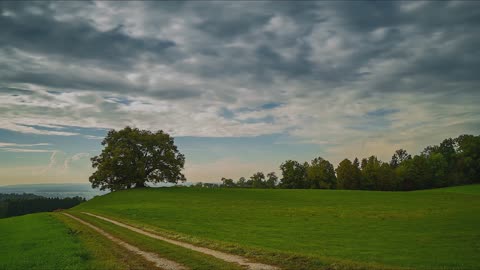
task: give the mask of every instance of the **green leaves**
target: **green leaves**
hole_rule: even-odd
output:
[[[185,176],[181,173],[184,167],[185,159],[184,155],[179,152],[172,137],[168,134],[161,131],[154,132],[128,127],[118,131],[114,130],[109,131],[106,137],[102,142],[105,147],[100,155],[92,158],[92,167],[97,169],[89,179],[94,188],[115,190],[146,186],[147,182],[157,183],[162,182],[176,183],[179,181],[185,181]]]

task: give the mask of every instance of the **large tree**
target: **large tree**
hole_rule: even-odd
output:
[[[458,163],[456,167],[464,176],[467,184],[473,182],[480,183],[480,136],[466,135],[462,135],[455,139],[458,146]]]
[[[229,188],[236,187],[236,185],[233,179],[229,178],[225,178],[223,176],[221,180],[222,182],[222,186],[225,187]]]
[[[305,166],[296,161],[292,160],[288,160],[281,164],[280,169],[282,172],[282,177],[281,181],[280,186],[284,188],[297,189],[304,188],[308,188],[306,185],[306,170]]]
[[[421,155],[416,155],[411,159],[404,162],[397,168],[397,174],[401,182],[400,186],[402,190],[415,190],[429,188],[433,187],[432,181],[432,171],[428,160],[429,156],[423,154]]]
[[[179,181],[185,181],[185,177],[182,173],[185,161],[184,155],[179,152],[173,138],[168,134],[162,131],[154,132],[128,127],[118,131],[114,130],[109,131],[106,137],[102,142],[104,148],[101,154],[92,158],[92,167],[97,170],[90,176],[89,180],[94,188],[98,187],[102,190],[109,189],[113,191],[135,187],[145,187],[147,182],[155,183],[164,182],[176,183]]]
[[[401,163],[412,158],[410,154],[408,154],[406,150],[402,149],[398,149],[400,150],[396,150],[390,162],[390,166],[393,168],[397,168]]]
[[[271,172],[267,174],[267,176],[265,184],[267,188],[275,188],[277,184],[278,180],[278,178],[275,173],[276,172]]]
[[[371,156],[367,159],[362,159],[362,170],[361,168],[362,179],[361,188],[367,190],[375,190],[381,180],[379,177],[379,170],[381,166],[382,162],[375,156]]]
[[[264,188],[265,186],[265,176],[263,172],[258,172],[251,176],[250,179],[253,188]]]
[[[336,187],[336,182],[337,180],[335,175],[335,171],[333,165],[328,161],[320,157],[313,159],[310,165],[306,170],[307,172],[307,179],[309,187],[315,189],[331,189]]]
[[[361,182],[361,172],[358,166],[358,159],[355,159],[355,161],[353,164],[349,159],[345,159],[341,162],[340,162],[336,170],[337,178],[337,189],[359,189]]]

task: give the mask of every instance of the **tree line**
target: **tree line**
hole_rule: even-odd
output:
[[[454,139],[450,138],[444,140],[438,145],[428,146],[420,153],[412,157],[405,149],[396,150],[389,162],[383,162],[373,155],[367,158],[350,160],[346,159],[342,160],[336,168],[327,160],[320,157],[314,159],[310,162],[301,163],[294,160],[287,160],[280,165],[282,177],[279,179],[274,172],[266,174],[258,171],[248,179],[241,177],[238,181],[228,178],[222,178],[219,187],[266,188],[309,189],[341,189],[364,190],[397,191],[407,191],[476,183],[480,183],[480,136],[468,135],[462,135]],[[215,187],[215,184],[196,183],[195,187]]]
[[[272,172],[270,173],[257,172],[249,178],[242,177],[237,181],[227,178],[222,178],[222,184],[206,183],[198,183],[193,186],[200,187],[217,187],[273,188],[319,189],[403,190],[412,190],[442,187],[480,182],[480,136],[462,135],[454,139],[450,138],[444,140],[438,145],[429,146],[413,157],[402,149],[396,150],[389,162],[383,162],[373,155],[367,158],[350,160],[343,159],[336,168],[327,160],[321,157],[303,163],[293,160],[287,160],[280,165],[281,177]],[[127,127],[121,130],[110,130],[102,143],[104,147],[100,155],[91,158],[92,166],[95,170],[89,179],[93,188],[116,190],[147,187],[147,183],[173,183],[184,182],[185,178],[182,172],[186,157],[179,152],[173,137],[161,130],[154,132]]]
[[[48,212],[53,211],[59,209],[67,209],[75,206],[81,203],[86,201],[85,198],[80,197],[54,198],[48,198],[32,194],[0,194],[0,218],[3,218],[33,213],[42,212]]]

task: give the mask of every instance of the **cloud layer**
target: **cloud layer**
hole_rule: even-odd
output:
[[[312,143],[324,146],[326,157],[335,159],[372,154],[386,157],[397,147],[407,147],[411,152],[450,136],[480,132],[479,50],[480,4],[471,1],[411,2],[298,2],[41,2],[5,2],[0,4],[0,122],[2,129],[31,134],[63,136],[79,135],[64,127],[99,128],[120,128],[127,125],[156,130],[162,129],[177,136],[214,137],[238,137],[283,134],[296,143]]]

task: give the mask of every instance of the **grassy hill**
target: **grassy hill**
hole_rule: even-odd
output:
[[[141,269],[153,269],[150,263],[128,253],[124,249],[105,238],[99,237],[98,233],[59,213],[37,213],[23,216],[0,219],[0,270],[13,270],[35,269],[46,270],[64,269],[79,270],[118,270]]]
[[[280,263],[284,267],[295,269],[309,269],[337,265],[349,267],[361,267],[433,269],[480,269],[478,257],[480,250],[480,185],[424,191],[404,192],[340,191],[336,190],[275,190],[174,188],[131,190],[112,193],[89,201],[76,207],[73,211],[87,211],[103,215],[191,242],[257,258],[266,262]]]
[[[206,189],[180,188],[145,189],[122,191],[95,198],[68,211],[130,243],[188,266],[191,270],[216,269],[241,269],[223,261],[143,236],[81,213],[85,211],[113,218],[173,238],[249,257],[261,262],[278,265],[284,269],[403,269],[479,269],[480,231],[480,185],[468,186],[411,192],[392,192],[307,190]],[[149,263],[136,256],[132,255],[91,229],[59,213],[41,213],[12,218],[0,219],[0,269],[152,269]]]

